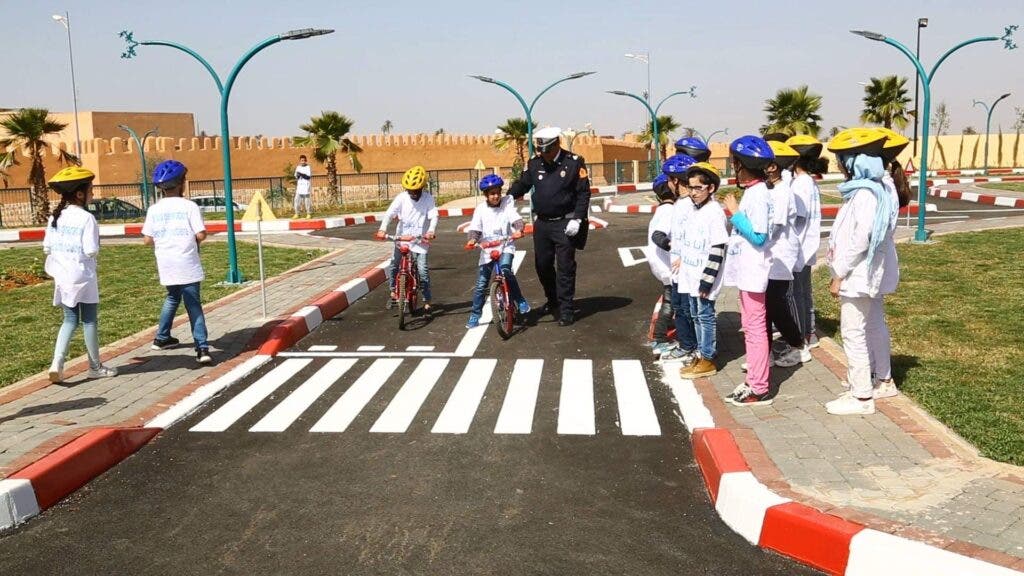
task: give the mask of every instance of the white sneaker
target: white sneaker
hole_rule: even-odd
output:
[[[743,362],[740,368],[742,373],[743,372],[747,372],[748,370],[748,364],[747,362]],[[769,361],[768,362],[769,368],[773,367],[776,365],[775,360],[771,357],[769,357]]]
[[[731,400],[733,398],[744,396],[747,392],[745,391],[749,390],[749,386],[745,381],[735,387],[733,391],[729,393],[726,397],[727,400]]]
[[[54,361],[49,369],[48,374],[49,381],[52,383],[59,383],[63,382],[63,362],[59,361]]]
[[[801,350],[791,347],[787,350],[779,355],[775,358],[775,365],[782,367],[790,367],[798,365],[802,362],[801,354]]]
[[[900,393],[899,392],[893,380],[889,379],[890,380],[881,380],[877,381],[877,385],[873,391],[873,398],[877,400],[878,399],[888,398],[896,396]]]
[[[118,372],[116,368],[101,365],[96,368],[90,368],[87,373],[87,378],[103,378],[116,376]]]
[[[806,338],[807,347],[812,349],[820,346],[819,340],[816,334],[813,333]]]
[[[813,360],[813,356],[808,345],[806,345],[799,349],[800,359],[800,363],[807,363]]]
[[[835,415],[869,415],[875,412],[874,400],[870,398],[864,401],[853,396],[852,392],[845,392],[835,400],[828,402],[825,406],[828,413]]]

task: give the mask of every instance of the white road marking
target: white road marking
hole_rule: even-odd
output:
[[[371,428],[369,432],[384,433],[402,433],[406,431],[447,365],[449,359],[425,359],[420,363]]]
[[[612,364],[615,389],[620,419],[620,425],[623,435],[634,436],[657,436],[661,434],[661,430],[640,360],[613,360]]]
[[[334,345],[313,345],[308,348],[309,351],[317,351],[321,352],[326,351],[333,351],[337,350],[338,346]]]
[[[343,432],[376,394],[402,362],[402,359],[388,358],[382,358],[375,361],[339,399],[309,431],[314,432]]]
[[[356,351],[365,352],[376,352],[383,351],[386,347],[382,345],[364,345],[358,347]]]
[[[596,431],[594,403],[593,368],[591,360],[577,359],[566,359],[563,364],[557,433],[567,435],[594,435]]]
[[[436,346],[420,346],[412,345],[414,346],[409,346],[405,349],[408,351],[429,352],[434,350]]]
[[[521,359],[516,362],[500,413],[494,430],[495,434],[529,434],[532,430],[533,417],[537,398],[544,361],[540,359]]]
[[[647,257],[645,251],[645,247],[618,247],[618,253],[624,267],[630,267],[647,261]],[[640,258],[633,257],[633,250],[639,251],[644,256]]]
[[[289,359],[273,369],[254,383],[234,397],[205,419],[190,429],[194,432],[217,432],[224,431],[245,414],[311,362],[311,359]]]
[[[467,365],[432,429],[432,433],[439,433],[462,434],[467,433],[481,401],[497,363],[497,359],[470,359]]]
[[[341,378],[358,361],[355,359],[336,359],[328,362],[251,428],[250,432],[281,432],[285,430],[309,408],[327,389]]]

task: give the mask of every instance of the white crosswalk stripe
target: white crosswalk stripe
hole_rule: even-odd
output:
[[[323,433],[345,433],[370,405],[385,407],[368,430],[373,433],[407,434],[413,422],[433,421],[431,433],[459,435],[491,428],[498,435],[525,435],[533,433],[536,425],[552,425],[551,418],[557,418],[556,434],[592,436],[598,433],[597,393],[602,399],[614,397],[617,408],[617,429],[624,436],[661,436],[662,428],[641,361],[629,359],[611,361],[611,383],[603,370],[600,378],[595,379],[595,361],[588,359],[565,359],[560,363],[534,359],[506,360],[472,358],[464,362],[447,358],[414,358],[399,381],[396,371],[403,365],[403,358],[376,358],[349,357],[324,360],[316,358],[289,358],[249,385],[190,429],[195,432],[224,432],[252,410],[265,409],[267,413],[247,430],[259,433],[283,432],[296,429],[295,423],[326,395],[336,399],[324,413],[310,415],[318,418],[308,431]],[[454,370],[462,371],[447,397],[441,396],[438,384],[447,372],[454,381]],[[313,362],[325,362],[313,373],[296,376]],[[342,392],[329,393],[351,379],[355,381]],[[389,398],[381,393],[385,387],[398,390]],[[281,399],[271,406],[271,396]],[[539,402],[543,407],[538,421]],[[282,396],[279,390],[292,390]],[[557,394],[557,407],[552,403]]]

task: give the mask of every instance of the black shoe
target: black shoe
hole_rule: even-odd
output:
[[[574,318],[571,316],[562,316],[558,322],[559,326],[565,327],[570,326],[574,324]]]
[[[550,315],[556,318],[560,317],[558,305],[550,302],[546,303],[536,312],[538,317],[542,317]]]
[[[204,347],[205,348],[198,348],[196,357],[198,362],[202,364],[210,364],[213,360],[209,352],[209,349]]]
[[[151,346],[151,350],[162,350],[171,348],[179,344],[181,342],[179,340],[173,337],[171,337],[163,340],[159,339],[154,339],[153,343]]]

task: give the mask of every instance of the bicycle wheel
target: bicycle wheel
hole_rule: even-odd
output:
[[[505,281],[504,277],[498,277],[493,284],[491,296],[493,323],[494,321],[497,330],[502,339],[507,339],[511,336],[514,326],[515,311],[513,307],[514,305],[510,300],[507,282]]]
[[[419,308],[419,282],[418,273],[415,268],[411,268],[408,278],[408,282],[407,291],[409,303],[409,313],[412,314]]]
[[[398,298],[397,303],[399,312],[398,316],[399,320],[399,329],[404,330],[406,325],[407,315],[412,313],[409,306],[408,286],[407,273],[403,271],[398,274],[396,285],[398,292]]]

